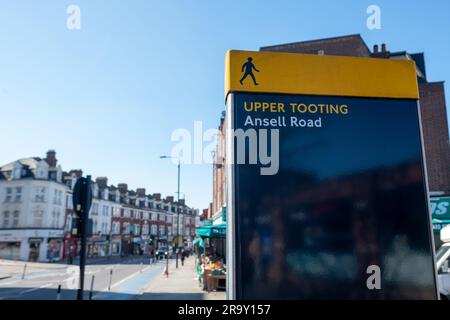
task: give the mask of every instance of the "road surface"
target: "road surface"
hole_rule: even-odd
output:
[[[0,300],[56,300],[58,296],[58,286],[61,285],[61,292],[59,296],[61,300],[76,300],[79,278],[79,268],[76,264],[70,265],[57,263],[49,265],[49,264],[28,263],[25,272],[25,276],[22,280],[23,271],[25,263],[7,263],[4,259],[0,265],[0,275],[4,275],[9,272],[8,276],[0,277]],[[89,261],[85,273],[85,299],[89,299],[91,283],[94,276],[92,300],[128,300],[135,299],[154,279],[162,274],[166,265],[165,260],[151,264],[148,257],[125,257],[93,260]],[[169,260],[169,268],[173,267],[173,261]]]

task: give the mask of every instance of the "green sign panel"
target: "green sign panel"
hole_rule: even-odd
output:
[[[432,217],[433,219],[446,220],[450,220],[450,197],[442,197],[438,198],[432,198],[430,199],[431,203],[431,209]]]

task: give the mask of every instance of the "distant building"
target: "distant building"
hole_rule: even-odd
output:
[[[44,159],[38,157],[21,159],[0,167],[0,258],[40,261],[54,261],[79,255],[80,241],[76,236],[77,216],[73,209],[72,199],[73,189],[78,178],[83,175],[82,169],[64,172],[57,163],[55,151],[49,151]],[[89,216],[93,232],[87,236],[87,256],[92,257],[100,257],[112,255],[136,255],[148,253],[150,247],[174,245],[174,235],[179,234],[184,244],[190,246],[194,237],[198,211],[187,206],[183,198],[177,203],[171,195],[162,200],[161,194],[146,195],[146,189],[129,190],[127,183],[122,183],[117,186],[109,185],[107,177],[98,177],[91,184],[93,198]]]
[[[62,181],[62,169],[57,163],[55,151],[50,150],[44,159],[36,157],[21,159],[0,167],[0,257],[4,258],[37,261],[56,261],[61,260],[64,234],[66,199],[66,188]]]
[[[226,173],[226,129],[225,112],[223,112],[220,121],[218,129],[219,133],[217,139],[217,146],[214,154],[213,173],[213,200],[212,205],[209,209],[209,215],[208,219],[211,219],[213,224],[220,224],[226,222]]]
[[[372,52],[359,34],[353,35],[268,46],[260,48],[261,51],[325,55],[347,56],[373,58],[413,60],[416,64],[416,68],[419,86],[421,118],[424,140],[424,146],[427,165],[427,171],[430,193],[434,195],[450,195],[450,148],[444,87],[444,82],[431,82],[427,80],[424,53],[416,53],[412,54],[405,51],[397,52],[389,52],[384,44],[380,46],[375,45]],[[208,218],[216,222],[221,222],[226,212],[226,130],[226,114],[222,113],[219,126],[219,132],[213,167],[213,199],[212,206],[207,210]]]
[[[427,164],[427,173],[430,192],[445,195],[450,195],[450,153],[449,132],[447,120],[444,85],[443,81],[433,82],[428,81],[426,71],[424,53],[409,53],[405,51],[395,52],[388,51],[385,44],[379,46],[375,45],[372,52],[359,34],[346,36],[307,41],[263,47],[259,50],[264,51],[309,54],[363,57],[379,58],[382,59],[392,59],[411,60],[415,62],[419,86],[421,116],[424,140],[425,153]]]

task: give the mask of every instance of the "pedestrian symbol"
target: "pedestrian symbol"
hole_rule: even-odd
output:
[[[253,69],[254,70],[257,72],[259,72],[258,68],[257,70],[256,68],[252,61],[253,61],[253,57],[249,57],[247,61],[247,62],[242,65],[241,72],[245,72],[243,76],[240,81],[240,84],[243,85],[243,81],[250,75],[253,80],[254,84],[255,85],[259,85],[256,81],[256,79],[253,73]]]

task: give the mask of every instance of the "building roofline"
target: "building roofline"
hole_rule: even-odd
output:
[[[361,34],[357,33],[358,34],[352,34],[334,37],[331,37],[319,39],[315,39],[295,42],[280,44],[261,47],[260,46],[260,50],[268,49],[273,48],[279,47],[296,45],[301,44],[305,44],[319,42],[327,41],[332,40],[336,40],[346,38],[353,38],[358,37],[356,38],[362,39],[361,40],[369,52],[371,52],[371,51],[362,37]]]

